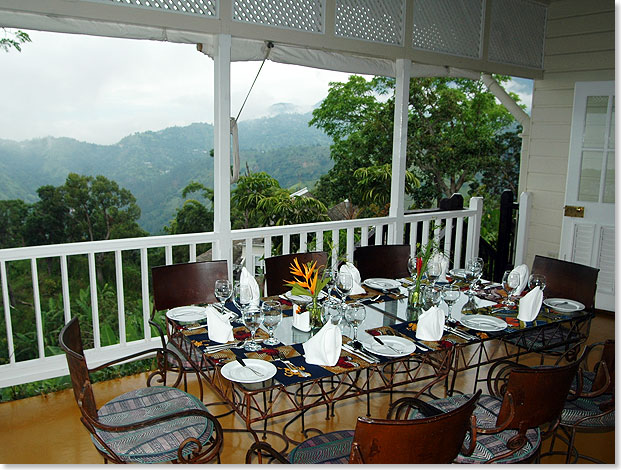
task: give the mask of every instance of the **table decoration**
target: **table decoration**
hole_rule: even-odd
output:
[[[312,299],[306,306],[306,310],[309,315],[309,325],[311,329],[317,331],[323,326],[322,317],[322,310],[318,303],[319,294],[329,281],[328,276],[320,276],[319,269],[316,260],[300,266],[298,259],[294,257],[294,261],[291,264],[290,271],[294,279],[284,283],[291,288],[291,294],[297,296],[308,296]],[[294,307],[294,326],[296,322],[296,310]]]

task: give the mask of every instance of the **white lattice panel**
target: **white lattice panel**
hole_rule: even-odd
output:
[[[429,51],[447,53],[466,57],[479,58],[481,54],[481,43],[484,15],[483,0],[414,0],[414,22],[412,42],[412,47]]]
[[[570,261],[581,264],[587,265],[591,265],[592,256],[595,236],[595,225],[591,223],[578,223],[574,225],[572,252]]]
[[[495,62],[538,68],[543,68],[543,62],[545,38],[545,28],[547,12],[547,7],[537,2],[526,0],[494,0],[492,7],[488,59]]]
[[[403,45],[403,31],[405,6],[403,0],[336,0],[336,14],[335,35],[344,37],[360,39],[397,45]]]
[[[216,16],[217,12],[216,4],[218,0],[88,0],[100,3],[111,3],[160,10],[166,10],[174,12],[205,16]]]
[[[324,0],[235,0],[233,10],[233,19],[239,21],[318,33],[323,32],[324,26]]]

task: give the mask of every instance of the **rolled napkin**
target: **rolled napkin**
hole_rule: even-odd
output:
[[[529,276],[529,268],[525,263],[514,268],[511,272],[517,272],[520,277],[520,283],[514,294],[516,296],[520,295],[526,286],[528,282]]]
[[[449,263],[449,259],[445,254],[441,253],[437,253],[432,256],[432,259],[437,260],[441,263],[442,268],[442,272],[437,280],[437,282],[448,282],[447,277],[446,279],[446,274],[448,271]]]
[[[322,366],[335,366],[340,356],[342,344],[342,338],[341,331],[337,325],[330,322],[328,322],[313,336],[307,341],[303,345],[305,359],[307,363]]]
[[[351,262],[347,262],[340,267],[339,272],[344,273],[350,273],[353,281],[353,285],[352,289],[349,293],[349,295],[358,295],[365,294],[366,290],[361,286],[361,277],[359,271]]]
[[[208,336],[210,340],[220,343],[226,343],[234,340],[233,329],[232,325],[230,323],[231,313],[223,315],[212,306],[208,306],[206,309],[207,317],[207,322]]]
[[[517,318],[521,321],[529,322],[534,320],[537,316],[540,310],[543,300],[543,293],[538,285],[519,300],[518,310],[519,309]]]
[[[243,267],[240,276],[240,285],[249,285],[251,289],[252,294],[252,298],[249,305],[255,307],[259,307],[260,301],[260,290],[257,282],[255,279],[245,267]]]
[[[444,328],[445,318],[443,310],[437,307],[432,307],[425,311],[419,316],[416,333],[416,338],[425,341],[439,341],[442,337]]]
[[[301,306],[294,303],[293,306],[293,311],[292,326],[297,329],[301,331],[307,332],[311,330],[310,323],[310,313],[305,309],[302,311]]]

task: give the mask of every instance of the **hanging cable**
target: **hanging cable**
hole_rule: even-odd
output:
[[[235,120],[237,121],[239,118],[247,100],[257,80],[265,62],[268,58],[271,50],[274,46],[273,42],[269,41],[266,43],[267,49],[266,54],[257,73],[247,94]]]

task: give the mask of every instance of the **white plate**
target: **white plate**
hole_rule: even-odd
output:
[[[455,268],[457,269],[452,269],[449,271],[449,275],[454,278],[465,279],[467,278],[468,274],[466,270],[462,268]]]
[[[508,325],[503,319],[486,315],[478,315],[462,315],[460,321],[462,325],[477,331],[503,331]]]
[[[292,291],[287,291],[284,295],[287,299],[295,303],[302,304],[302,305],[310,303],[312,299],[310,296],[304,295],[294,295],[290,292]],[[318,294],[318,299],[320,299],[324,298],[327,294],[326,295],[323,291]]]
[[[559,312],[567,313],[572,312],[584,310],[586,306],[579,302],[572,300],[560,298],[550,298],[544,300],[543,303],[547,306]]]
[[[400,357],[411,354],[416,351],[416,345],[411,341],[405,338],[387,335],[380,336],[376,336],[386,345],[389,345],[402,352],[398,353],[386,346],[381,345],[372,339],[368,344],[364,344],[364,348],[375,354],[388,357]]]
[[[401,286],[400,282],[393,279],[381,278],[370,278],[363,281],[363,285],[364,284],[373,289],[380,291],[387,291],[397,289]]]
[[[181,322],[194,322],[206,319],[207,317],[206,310],[204,307],[194,306],[183,306],[179,307],[173,308],[167,311],[166,315],[169,319]]]
[[[269,379],[275,375],[277,371],[275,365],[268,361],[257,359],[247,358],[243,360],[247,367],[243,367],[238,361],[234,360],[224,365],[221,370],[222,376],[231,381],[242,383],[253,383],[262,382]],[[248,368],[251,368],[261,375],[258,375]]]

